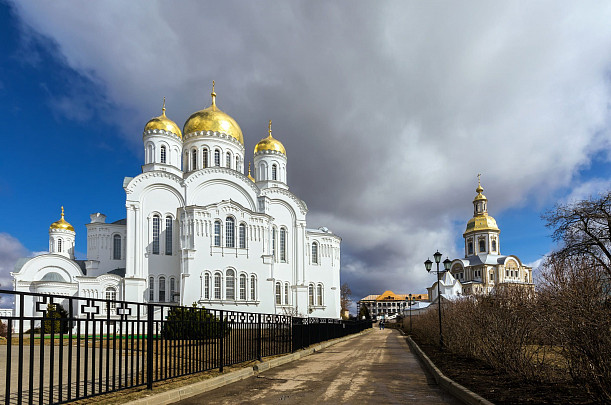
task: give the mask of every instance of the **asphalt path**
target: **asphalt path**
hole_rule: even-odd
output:
[[[298,360],[261,373],[255,376],[179,402],[179,404],[377,404],[461,404],[443,391],[436,385],[434,378],[428,375],[408,346],[404,337],[394,330],[376,330],[359,337],[342,342]]]

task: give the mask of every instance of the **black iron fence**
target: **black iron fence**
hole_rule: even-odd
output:
[[[0,290],[0,297],[6,302],[14,302],[14,312],[0,312],[0,404],[50,404],[68,402],[133,387],[145,386],[151,389],[154,382],[215,369],[223,371],[223,367],[268,356],[292,352],[316,343],[362,331],[370,326],[369,321],[346,321],[318,318],[300,318],[283,315],[262,314],[158,304],[149,304],[101,299],[19,292]]]

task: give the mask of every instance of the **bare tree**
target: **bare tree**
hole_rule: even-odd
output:
[[[347,283],[345,283],[341,285],[340,290],[340,300],[341,308],[342,312],[349,309],[350,304],[353,302],[351,298],[352,292]]]
[[[561,248],[553,254],[561,260],[573,257],[590,257],[605,269],[606,273],[611,277],[611,191],[591,199],[563,205],[557,205],[542,216],[547,222],[546,227],[554,229],[552,236],[555,242],[562,242]]]

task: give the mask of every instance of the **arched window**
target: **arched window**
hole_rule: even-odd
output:
[[[282,295],[281,290],[281,284],[280,282],[276,282],[275,285],[275,303],[278,305],[282,304],[281,303],[281,299]]]
[[[160,216],[154,214],[153,219],[153,234],[152,253],[155,254],[159,254],[160,252],[159,244],[160,228]]]
[[[314,285],[312,284],[310,284],[308,288],[309,304],[310,306],[314,306],[315,305],[314,300]]]
[[[285,228],[281,228],[280,231],[280,247],[279,245],[280,253],[280,261],[282,262],[286,262],[286,258],[287,232]]]
[[[250,280],[250,299],[253,301],[257,300],[256,299],[256,277],[255,275],[251,275]]]
[[[203,297],[205,299],[210,299],[210,274],[205,272],[204,277]]]
[[[240,159],[239,161],[239,156],[236,156],[235,161],[235,169],[238,170],[239,170],[239,163]]]
[[[246,248],[246,225],[243,223],[242,222],[239,226],[239,248]]]
[[[220,273],[216,273],[214,277],[214,299],[216,299],[220,300],[221,298],[221,275]]]
[[[169,280],[169,301],[171,302],[175,302],[176,295],[175,290],[176,287],[175,282],[175,278],[173,277],[172,276]]]
[[[62,239],[58,239],[58,244],[57,242],[58,249],[58,253],[61,253],[62,251]]]
[[[192,163],[191,161],[192,166],[192,170],[197,170],[197,152],[194,148],[191,153],[192,153]]]
[[[220,246],[221,230],[221,221],[217,220],[214,223],[214,246]]]
[[[276,229],[274,226],[272,229],[272,239],[271,241],[272,247],[271,247],[273,259],[275,260],[276,258]]]
[[[485,242],[482,238],[482,240],[479,240],[479,250],[480,254],[481,252],[485,252],[486,248],[485,247]]]
[[[234,223],[235,225],[235,220],[231,217],[227,217],[226,220],[226,242],[225,246],[227,247],[231,247],[231,248],[235,247],[235,236],[234,232],[235,228]]]
[[[117,291],[114,287],[107,287],[105,291],[105,299],[111,301],[109,304],[110,309],[113,310],[116,308]]]
[[[313,241],[312,246],[311,260],[313,264],[318,264],[318,243]]]
[[[152,143],[148,143],[146,147],[145,159],[146,163],[152,163],[154,162],[154,158],[153,145]]]
[[[474,242],[470,241],[468,243],[468,254],[471,255],[473,254],[473,243]]]
[[[289,284],[287,283],[285,283],[284,288],[284,302],[287,306],[289,303]]]
[[[497,248],[497,245],[496,240],[492,240],[492,251],[496,252]]]
[[[187,152],[185,152],[183,164],[183,169],[184,171],[188,171],[189,153]]]
[[[120,260],[121,258],[121,236],[116,234],[113,237],[113,260]]]
[[[239,278],[239,299],[242,300],[246,300],[246,288],[247,279],[245,274],[241,274]]]
[[[162,163],[166,163],[166,146],[162,145],[160,149],[161,158],[160,162]]]
[[[226,155],[226,166],[227,168],[231,168],[232,157],[230,152],[227,152]]]
[[[272,166],[272,180],[277,180],[277,166],[278,165],[274,164]]]
[[[220,166],[220,150],[218,149],[217,148],[214,152],[214,162],[215,166]]]
[[[152,277],[149,277],[149,302],[154,302],[154,277],[150,276]]]
[[[209,166],[208,159],[208,149],[206,148],[204,148],[202,152],[202,160],[203,164],[202,165],[203,168],[207,168]]]
[[[229,268],[226,272],[226,299],[229,300],[235,300],[235,274],[234,270],[230,269]]]
[[[172,255],[173,253],[173,219],[170,215],[166,217],[165,230],[165,254],[168,255]]]
[[[322,284],[318,284],[317,287],[317,305],[322,306],[323,304],[323,289]]]
[[[159,276],[159,302],[166,302],[166,295],[165,277],[161,276],[160,278]]]

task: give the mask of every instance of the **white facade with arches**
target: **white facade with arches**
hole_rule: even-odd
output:
[[[74,260],[74,229],[53,229],[49,253],[31,259],[13,273],[17,291],[49,292],[98,298],[114,297],[131,301],[203,306],[207,308],[336,318],[340,317],[340,238],[326,228],[310,229],[306,225],[307,205],[289,190],[287,175],[287,155],[283,145],[271,135],[271,120],[267,136],[258,143],[253,154],[254,177],[244,173],[247,161],[241,129],[235,121],[216,106],[216,94],[213,89],[212,105],[191,115],[182,130],[163,113],[146,124],[143,134],[144,160],[141,174],[124,179],[126,218],[108,224],[103,214],[93,213],[87,227],[87,260]],[[58,251],[56,240],[60,235],[67,250]],[[47,281],[44,276],[52,273],[58,274]]]

